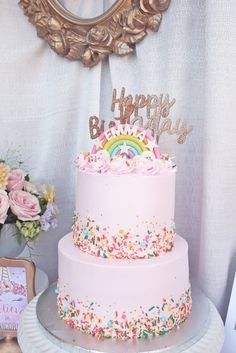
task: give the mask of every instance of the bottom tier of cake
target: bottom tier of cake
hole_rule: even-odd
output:
[[[122,339],[147,337],[151,335],[162,335],[181,324],[187,317],[191,310],[191,296],[189,278],[188,253],[188,244],[183,238],[176,236],[175,245],[172,251],[159,257],[139,260],[117,260],[94,257],[84,253],[74,246],[71,232],[59,241],[59,274],[57,294],[58,311],[60,316],[69,326],[78,328],[83,332],[99,337],[116,338]]]

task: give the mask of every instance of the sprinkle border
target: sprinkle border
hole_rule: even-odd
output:
[[[131,313],[121,312],[114,311],[111,315],[109,320],[99,317],[96,313],[97,303],[91,302],[84,303],[78,300],[74,300],[68,295],[63,295],[58,288],[56,291],[57,295],[57,305],[60,318],[64,320],[66,324],[72,328],[77,328],[82,332],[97,337],[98,339],[107,338],[112,338],[124,340],[138,338],[147,338],[153,336],[160,336],[165,334],[171,330],[180,326],[187,318],[191,312],[192,305],[191,290],[190,288],[182,293],[177,301],[172,298],[167,299],[163,298],[162,302],[159,306],[155,305],[146,308],[140,307],[135,311]]]
[[[82,251],[94,256],[106,258],[125,259],[144,259],[158,256],[163,253],[171,251],[174,245],[174,240],[176,232],[174,221],[168,226],[161,226],[152,222],[146,222],[146,234],[133,236],[128,230],[120,228],[117,229],[117,234],[111,235],[109,230],[109,226],[102,227],[95,223],[95,221],[89,217],[84,219],[78,215],[76,215],[74,224],[72,228],[74,245],[78,247]]]

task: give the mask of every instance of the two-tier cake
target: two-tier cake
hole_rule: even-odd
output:
[[[59,243],[59,271],[57,304],[60,317],[71,327],[100,338],[116,338],[123,339],[148,337],[154,335],[162,335],[181,324],[191,312],[191,296],[189,279],[188,246],[185,240],[176,234],[174,219],[175,187],[176,167],[168,156],[160,155],[159,150],[151,134],[138,126],[125,124],[112,127],[99,137],[91,153],[81,153],[76,160],[78,173],[76,197],[76,214],[72,232],[66,235]]]

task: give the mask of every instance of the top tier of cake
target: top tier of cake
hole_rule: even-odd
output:
[[[103,148],[97,147],[90,153],[81,153],[76,162],[78,169],[77,181],[76,212],[73,234],[74,242],[81,250],[95,256],[123,259],[137,259],[158,256],[163,253],[171,250],[174,244],[175,229],[174,218],[175,190],[175,181],[176,169],[171,160],[165,156],[161,156],[156,145],[146,131],[136,127],[135,132],[129,126],[129,130],[124,131],[120,130],[120,134],[115,130],[101,137],[97,144]],[[128,133],[129,138],[124,141],[124,137]],[[112,138],[112,133],[118,135]]]

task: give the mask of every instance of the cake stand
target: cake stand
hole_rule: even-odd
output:
[[[170,353],[219,353],[223,344],[224,336],[224,328],[223,323],[215,307],[212,303],[197,287],[193,287],[193,310],[191,315],[185,323],[181,325],[181,328],[174,330],[166,335],[146,340],[124,341],[107,340],[99,341],[89,335],[82,334],[77,330],[68,328],[63,321],[59,319],[56,309],[56,299],[55,290],[56,286],[54,283],[43,293],[35,298],[29,305],[25,311],[18,329],[18,341],[23,353],[63,353],[67,352],[72,353]]]

